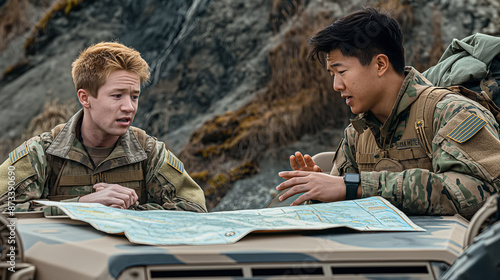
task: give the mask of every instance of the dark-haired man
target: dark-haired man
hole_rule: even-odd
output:
[[[334,80],[333,87],[346,101],[352,112],[358,115],[345,130],[344,136],[335,155],[334,164],[330,174],[322,173],[309,155],[304,156],[299,152],[291,156],[290,160],[293,171],[280,172],[280,176],[288,180],[276,187],[280,191],[286,190],[280,197],[280,201],[303,192],[291,205],[297,205],[309,200],[328,202],[361,198],[372,196],[382,196],[406,213],[433,215],[452,215],[457,213],[469,218],[479,209],[490,195],[497,192],[500,186],[499,154],[500,146],[497,123],[489,111],[475,102],[455,94],[449,94],[448,90],[433,88],[431,83],[412,67],[405,67],[404,51],[402,33],[398,23],[388,15],[373,8],[365,8],[336,21],[313,36],[309,41],[312,48],[309,56],[320,59],[326,53],[326,65]],[[429,123],[433,137],[431,142],[426,145],[417,119],[420,113],[430,113],[434,115]],[[421,106],[419,100],[424,96],[433,96],[442,93],[431,106]]]

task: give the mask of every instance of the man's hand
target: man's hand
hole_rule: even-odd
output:
[[[98,183],[93,186],[96,192],[83,196],[79,198],[78,202],[99,203],[104,204],[102,205],[123,209],[127,209],[137,201],[138,197],[136,193],[133,189],[129,188],[116,184]]]
[[[284,171],[279,173],[279,176],[287,180],[276,187],[276,190],[281,191],[287,189],[289,190],[280,196],[280,202],[298,193],[304,193],[295,200],[291,205],[292,206],[301,204],[306,201],[311,199],[318,200],[325,202],[332,202],[342,200],[344,200],[346,195],[346,188],[343,177],[335,176],[323,173],[307,171]]]
[[[318,172],[322,172],[322,169],[317,165],[315,163],[311,156],[307,154],[303,156],[301,152],[296,151],[295,154],[290,156],[290,165],[293,171],[305,171]],[[289,178],[284,178],[287,179]]]

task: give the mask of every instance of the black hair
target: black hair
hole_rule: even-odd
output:
[[[396,72],[400,73],[404,73],[405,61],[402,30],[396,20],[389,15],[371,7],[365,7],[365,8],[337,20],[332,24],[321,30],[308,40],[311,47],[309,57],[313,59],[316,58],[321,62],[320,54],[327,53],[335,49],[339,49],[344,56],[357,57],[361,64],[365,66],[369,64],[374,56],[381,53],[387,55]]]

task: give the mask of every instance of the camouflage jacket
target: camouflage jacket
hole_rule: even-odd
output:
[[[78,201],[79,197],[93,192],[93,184],[100,182],[116,184],[135,189],[139,199],[130,209],[143,210],[183,210],[201,212],[206,212],[205,199],[202,190],[183,168],[183,164],[170,151],[165,148],[165,144],[148,135],[142,130],[131,127],[126,134],[119,138],[111,154],[97,166],[94,165],[83,145],[76,135],[83,115],[82,109],[67,122],[58,133],[46,132],[28,140],[10,154],[8,159],[0,166],[0,184],[1,182],[0,210],[4,211],[10,206],[15,205],[15,211],[44,210],[48,215],[57,214],[57,209],[44,208],[33,204],[33,200]]]
[[[385,149],[394,148],[406,129],[415,129],[413,124],[408,123],[410,109],[424,89],[433,85],[412,67],[407,67],[405,72],[406,76],[391,114],[383,125],[369,112],[358,115],[344,131],[344,136],[338,148],[331,174],[341,176],[346,173],[361,173],[362,197],[382,196],[406,213],[432,215],[452,215],[458,213],[469,219],[480,208],[489,196],[497,192],[500,187],[500,143],[498,131],[499,126],[490,112],[470,99],[454,94],[448,94],[438,102],[434,111],[433,125],[434,137],[432,143],[432,170],[417,168],[406,169],[400,172],[380,171],[359,172],[356,156],[356,149],[364,143],[356,143],[356,139],[363,130],[352,125],[361,122],[373,133],[377,146]],[[484,121],[483,126],[478,126],[478,132],[461,144],[450,137],[450,130],[460,127],[465,117],[472,113]]]

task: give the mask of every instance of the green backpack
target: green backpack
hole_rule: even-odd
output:
[[[427,79],[437,86],[437,88],[432,87],[422,93],[416,104],[417,108],[417,116],[415,127],[420,138],[429,157],[431,157],[432,151],[431,143],[434,136],[432,125],[433,120],[434,110],[424,110],[424,108],[435,108],[437,103],[447,94],[452,93],[461,95],[475,101],[490,111],[498,123],[500,122],[500,38],[488,35],[478,33],[460,40],[455,39],[445,51],[437,64],[426,71],[422,73]],[[436,90],[445,88],[449,90]]]
[[[484,91],[499,107],[500,105],[500,38],[484,34],[478,33],[460,40],[454,39],[444,52],[438,63],[422,73],[434,86],[443,87],[461,85],[473,91],[478,92]]]

